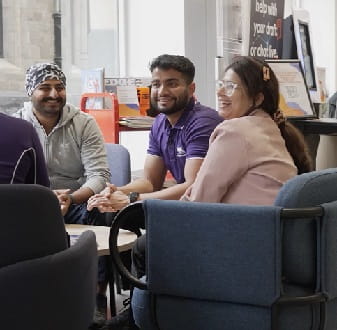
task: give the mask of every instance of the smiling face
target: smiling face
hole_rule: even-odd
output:
[[[168,116],[182,112],[187,105],[190,99],[193,95],[195,88],[195,84],[193,83],[187,84],[186,80],[181,72],[173,69],[163,70],[156,67],[152,72],[151,99],[151,103],[154,108],[158,111]]]
[[[51,117],[59,116],[66,102],[66,91],[64,86],[61,81],[52,79],[54,80],[47,80],[41,83],[33,92],[31,99],[33,106],[34,111],[36,111],[40,116]]]
[[[228,69],[225,73],[222,86],[217,91],[219,110],[219,115],[226,119],[238,118],[239,117],[244,116],[253,105],[253,98],[249,97],[246,88],[241,80],[237,74],[231,69]],[[232,88],[232,95],[230,95],[230,89]],[[227,84],[230,88],[226,89]],[[234,84],[229,84],[228,82],[232,82]]]

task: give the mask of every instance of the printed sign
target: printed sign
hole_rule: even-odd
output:
[[[284,0],[251,0],[250,32],[249,41],[248,55],[251,56],[263,58],[277,59],[282,57],[282,24],[284,12]]]
[[[152,78],[144,77],[129,77],[125,78],[104,78],[104,88],[106,92],[113,93],[117,95],[119,106],[119,113],[120,117],[135,116],[145,116],[147,113],[147,111],[150,107],[149,96],[149,85],[151,85]]]
[[[279,106],[286,117],[315,117],[313,106],[311,102],[309,93],[303,74],[299,60],[268,60],[269,64],[276,76],[279,82],[280,94],[280,101]]]

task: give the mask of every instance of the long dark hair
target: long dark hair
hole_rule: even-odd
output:
[[[280,121],[279,98],[280,98],[278,81],[273,71],[267,63],[262,60],[256,58],[245,56],[234,57],[233,62],[227,67],[225,71],[231,69],[237,74],[244,85],[248,96],[253,99],[253,104],[247,114],[258,108],[269,114],[279,127],[281,134],[285,141],[286,146],[296,165],[299,174],[312,171],[313,169],[312,160],[309,154],[308,149],[303,136],[299,130],[286,120],[282,119],[282,114]],[[260,92],[264,95],[264,99],[262,103],[258,105],[255,104],[255,99]]]

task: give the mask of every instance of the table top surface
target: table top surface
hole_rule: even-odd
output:
[[[98,255],[101,256],[110,254],[109,245],[109,241],[110,227],[104,226],[81,225],[79,224],[66,224],[65,226],[66,230],[70,236],[70,243],[73,244],[76,240],[84,231],[91,230],[95,233],[96,237]],[[120,229],[118,237],[118,248],[120,252],[130,250],[137,237],[137,235],[132,232],[126,230]]]

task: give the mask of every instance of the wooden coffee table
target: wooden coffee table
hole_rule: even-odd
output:
[[[79,236],[85,231],[90,230],[94,232],[96,236],[97,247],[97,251],[99,256],[110,255],[109,245],[109,241],[110,227],[104,226],[83,225],[77,224],[66,224],[65,226],[66,230],[70,236],[70,242],[74,243]],[[136,234],[133,233],[126,230],[120,229],[118,239],[118,247],[120,252],[126,251],[132,248],[133,243],[137,238]]]

